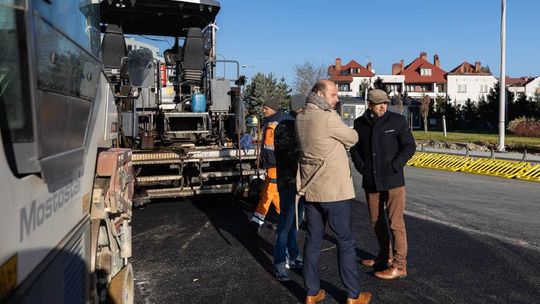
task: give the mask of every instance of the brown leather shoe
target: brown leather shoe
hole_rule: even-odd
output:
[[[373,259],[367,259],[361,260],[361,264],[368,267],[389,266],[392,264],[392,259],[386,259],[386,265],[385,263],[385,259],[384,259],[377,257]]]
[[[407,270],[405,269],[399,269],[394,266],[392,266],[382,271],[378,271],[374,273],[377,278],[387,280],[392,280],[398,278],[403,278],[407,276]]]
[[[325,299],[325,291],[322,289],[320,289],[316,295],[312,296],[306,296],[305,304],[314,304]]]
[[[359,298],[354,299],[348,298],[347,300],[347,304],[368,304],[370,301],[372,297],[372,294],[368,292],[361,292],[358,297]]]

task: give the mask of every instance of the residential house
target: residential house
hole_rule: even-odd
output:
[[[375,75],[372,71],[370,62],[365,67],[353,60],[342,66],[340,58],[335,58],[335,65],[330,65],[328,68],[328,74],[330,79],[338,85],[338,96],[346,96],[355,97],[359,96],[360,88],[360,84],[365,83],[370,84]]]
[[[381,78],[383,84],[385,84],[389,90],[389,96],[391,97],[396,95],[399,94],[403,95],[405,87],[405,76],[403,75],[377,75],[374,77],[372,77],[372,81],[371,83],[373,87],[373,83],[378,79],[376,78]]]
[[[528,98],[530,97],[534,97],[539,94],[540,94],[540,76],[536,76],[538,77],[531,77],[527,82],[525,85],[525,93]]]
[[[446,88],[447,82],[446,77],[446,73],[440,66],[440,60],[438,55],[434,55],[433,63],[427,61],[427,52],[422,52],[419,57],[409,64],[410,65],[404,66],[403,60],[398,64],[392,64],[392,75],[403,75],[405,78],[405,91],[410,98],[419,99],[426,95],[432,98],[441,97],[446,97]]]
[[[488,70],[482,69],[481,62],[477,60],[474,65],[473,65],[465,61],[447,73],[447,93],[448,99],[457,104],[464,105],[468,99],[474,102],[478,102],[481,97],[485,97],[494,86],[497,80]]]
[[[516,78],[508,77],[505,78],[505,84],[508,91],[514,93],[514,101],[518,99],[523,95],[529,98],[533,98],[536,94],[540,94],[540,76],[536,77],[528,76],[523,77]]]

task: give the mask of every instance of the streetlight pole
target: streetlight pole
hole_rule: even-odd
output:
[[[254,66],[252,65],[243,64],[242,67],[243,68],[250,68],[251,70],[250,81],[252,81],[254,69]]]
[[[505,152],[505,108],[506,102],[505,73],[505,55],[506,51],[505,47],[506,43],[506,0],[501,0],[501,54],[500,75],[500,79],[499,83],[500,87],[499,114],[499,141],[498,152]]]
[[[365,95],[364,98],[365,104],[367,107],[367,101],[368,91],[371,85],[371,78],[370,76],[367,84],[367,87],[365,88],[364,95]],[[368,56],[366,56],[366,66],[369,61],[370,57]]]

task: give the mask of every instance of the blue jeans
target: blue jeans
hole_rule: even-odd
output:
[[[359,269],[356,261],[355,244],[355,239],[351,227],[351,200],[343,200],[345,201],[319,203],[313,202],[307,202],[305,208],[307,223],[307,232],[304,253],[304,264],[303,271],[305,287],[307,288],[307,295],[316,295],[320,288],[319,261],[321,250],[321,243],[323,239],[325,228],[325,217],[329,225],[331,230],[335,233],[338,245],[338,263],[341,280],[346,289],[349,298],[357,298],[360,292]]]
[[[288,252],[291,261],[292,260],[296,259],[300,253],[297,243],[297,232],[295,220],[295,200],[296,192],[287,188],[282,187],[278,187],[278,189],[280,200],[280,212],[276,234],[276,238],[273,255],[274,255],[274,265],[277,265],[286,261],[286,256]],[[305,198],[301,197],[298,208],[299,213],[298,217],[300,223],[303,215],[303,204]]]

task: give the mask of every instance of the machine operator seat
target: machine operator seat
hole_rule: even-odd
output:
[[[205,67],[205,53],[203,36],[201,28],[189,28],[182,50],[183,66],[182,64],[183,72],[183,78],[184,80],[194,84],[200,84],[201,82],[203,71]]]
[[[163,53],[165,64],[168,66],[173,66],[180,63],[182,60],[183,50],[182,46],[178,46],[176,43],[172,48],[165,50]]]
[[[102,57],[104,66],[106,70],[119,69],[121,68],[122,58],[126,57],[128,53],[124,37],[121,27],[115,24],[108,24],[102,41]]]

